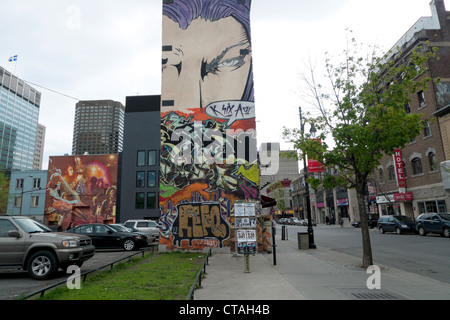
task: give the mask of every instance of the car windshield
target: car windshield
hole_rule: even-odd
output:
[[[413,220],[409,217],[405,216],[395,216],[395,218],[399,221],[406,222],[410,222]]]
[[[18,223],[25,232],[30,233],[34,233],[51,232],[51,229],[50,229],[44,225],[36,221],[31,219],[15,218],[14,221]]]
[[[442,213],[438,214],[443,220],[450,221],[450,214],[446,213]]]

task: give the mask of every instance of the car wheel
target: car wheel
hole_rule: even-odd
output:
[[[382,234],[386,233],[385,232],[383,228],[381,227],[379,227],[379,232]]]
[[[402,233],[401,229],[397,227],[396,229],[396,233],[399,235],[403,234]]]
[[[449,228],[445,228],[443,231],[443,235],[447,238],[450,238],[450,230]]]
[[[426,235],[425,229],[423,227],[419,227],[418,229],[419,235],[424,236]]]
[[[42,280],[47,279],[54,275],[58,269],[58,264],[57,259],[53,253],[49,251],[38,251],[32,255],[28,261],[27,266],[27,270],[30,276],[34,279],[38,280]]]
[[[135,244],[133,240],[131,239],[125,239],[123,243],[123,249],[127,251],[131,251],[135,248]]]

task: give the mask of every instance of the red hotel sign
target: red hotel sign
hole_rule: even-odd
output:
[[[394,162],[397,180],[398,186],[400,188],[406,188],[406,182],[404,169],[403,165],[402,154],[400,149],[394,149]]]
[[[413,194],[410,192],[405,192],[407,193],[402,193],[394,194],[394,201],[399,202],[405,202],[403,201],[409,202],[413,200]]]

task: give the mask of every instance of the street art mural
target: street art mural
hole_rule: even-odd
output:
[[[115,223],[116,209],[118,159],[118,154],[105,155],[61,156],[49,158],[48,175],[46,190],[46,199],[45,212],[48,217],[48,224],[58,226],[63,230],[84,223]]]
[[[163,0],[162,94],[161,119],[160,220],[162,226],[159,244],[169,248],[202,249],[206,247],[234,247],[233,227],[234,202],[238,200],[253,200],[259,198],[259,171],[256,154],[255,112],[250,24],[250,0]]]

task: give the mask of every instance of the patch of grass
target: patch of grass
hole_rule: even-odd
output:
[[[201,253],[169,252],[171,253],[150,254],[140,258],[133,259],[129,262],[120,263],[111,270],[101,272],[95,275],[88,275],[85,283],[81,283],[81,289],[78,290],[74,289],[70,290],[63,285],[45,294],[40,300],[184,300],[186,297],[202,265],[205,255]]]

